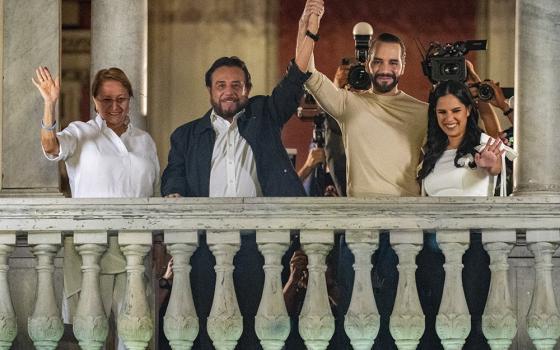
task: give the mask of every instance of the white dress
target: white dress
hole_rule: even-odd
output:
[[[468,159],[465,159],[466,163],[463,167],[456,167],[454,161],[456,154],[456,150],[452,149],[445,151],[439,160],[437,161],[433,170],[423,181],[423,191],[429,196],[493,196],[496,183],[496,177],[489,175],[487,171],[478,167],[471,169],[468,165]],[[482,132],[481,137],[481,144],[485,144],[490,137]]]

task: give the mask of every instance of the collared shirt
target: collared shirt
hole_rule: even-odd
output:
[[[73,198],[80,198],[141,197],[149,197],[153,195],[155,186],[159,176],[159,164],[156,151],[155,143],[147,132],[136,128],[129,124],[126,131],[119,137],[113,130],[109,128],[99,115],[87,122],[73,122],[62,131],[57,133],[59,144],[59,155],[55,157],[43,151],[48,159],[53,161],[64,160],[66,165]]]
[[[209,188],[209,197],[254,197],[262,195],[257,175],[255,159],[251,148],[245,139],[240,135],[237,123],[238,118],[245,112],[242,111],[235,115],[232,123],[221,117],[220,117],[212,110],[211,119],[211,123],[215,133],[216,137],[212,154]]]

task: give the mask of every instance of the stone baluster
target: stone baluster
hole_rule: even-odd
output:
[[[527,317],[527,330],[530,337],[537,350],[552,350],[556,343],[557,339],[560,335],[560,314],[555,299],[552,281],[552,256],[558,247],[560,240],[560,230],[527,230],[527,242],[529,250],[533,253],[535,261],[535,271],[536,269],[534,289],[531,304]]]
[[[516,232],[512,230],[510,231],[494,231],[491,230],[483,232],[482,237],[483,245],[490,258],[490,263],[491,279],[489,292],[482,320],[482,330],[492,350],[508,350],[517,331],[517,324],[516,311],[514,307],[510,293],[508,281],[508,256],[516,241]]]
[[[215,270],[216,272],[216,282],[215,289],[211,311],[207,320],[207,329],[214,346],[218,350],[233,350],[242,333],[243,327],[243,322],[235,292],[233,280],[233,259],[240,246],[240,233],[235,231],[214,231],[212,232],[207,232],[207,242],[216,260]]]
[[[445,278],[442,298],[436,320],[436,331],[445,350],[457,350],[462,349],[466,338],[469,334],[471,329],[471,319],[465,297],[462,280],[462,268],[463,270],[462,258],[469,245],[469,231],[441,230],[437,232],[437,240],[445,258],[445,262],[443,266],[445,271]]]
[[[164,238],[168,252],[173,256],[173,285],[166,313],[164,319],[164,332],[173,350],[187,350],[191,349],[194,340],[197,336],[199,331],[199,322],[194,305],[190,281],[190,259],[198,245],[198,235],[196,231],[178,231],[166,230]]]
[[[0,236],[0,350],[6,350],[10,349],[13,341],[17,334],[17,325],[15,313],[11,299],[7,274],[9,269],[8,258],[10,253],[12,252],[16,242],[16,237],[15,232],[0,231]]]
[[[330,307],[325,275],[327,268],[325,261],[327,255],[331,249],[333,244],[333,232],[329,230],[312,230],[308,231],[302,231],[300,235],[300,241],[303,249],[308,259],[308,276],[307,289],[302,309],[299,318],[299,332],[307,348],[313,350],[322,350],[326,349],[335,329],[335,320]]]
[[[397,268],[399,272],[399,278],[396,298],[390,321],[390,330],[392,335],[399,350],[416,349],[420,338],[424,332],[425,328],[425,320],[419,300],[416,284],[415,272],[417,268],[415,259],[423,244],[423,235],[422,231],[392,231],[390,236],[391,244],[397,255],[399,260]]]
[[[55,349],[64,332],[64,328],[55,296],[53,275],[54,271],[54,258],[61,243],[61,232],[44,232],[30,232],[28,235],[28,245],[33,246],[32,251],[37,258],[37,296],[33,313],[28,319],[28,333],[34,344],[37,349],[46,350]]]
[[[73,331],[75,336],[78,340],[81,348],[85,350],[97,350],[102,348],[108,335],[108,321],[103,306],[101,297],[99,277],[100,271],[99,261],[102,254],[106,249],[107,243],[107,233],[103,231],[97,231],[93,232],[89,231],[74,232],[74,243],[78,252],[82,258],[82,282],[79,301],[77,306],[76,313],[73,318]]]
[[[351,301],[345,319],[344,327],[347,335],[350,338],[353,349],[358,350],[370,350],[373,344],[380,327],[380,317],[376,305],[373,293],[371,274],[372,265],[371,262],[371,257],[378,245],[379,235],[378,231],[354,230],[346,230],[346,241],[349,247],[354,254],[355,260],[353,267],[355,272],[353,289]]]
[[[118,316],[117,325],[119,337],[123,340],[128,350],[140,350],[146,348],[153,334],[154,327],[150,313],[150,309],[146,295],[146,291],[144,283],[144,259],[147,253],[151,250],[152,242],[152,235],[151,231],[121,231],[118,235],[119,244],[122,252],[126,258],[126,262],[127,280],[124,300]]]
[[[284,347],[285,341],[289,335],[290,331],[290,321],[284,301],[281,274],[283,268],[281,264],[281,260],[290,242],[290,238],[289,231],[274,231],[258,230],[256,238],[260,251],[264,257],[265,261],[263,268],[265,275],[265,279],[261,301],[255,319],[255,330],[258,337],[264,350],[280,350]]]

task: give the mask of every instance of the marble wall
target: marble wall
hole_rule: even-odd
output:
[[[57,163],[48,162],[42,154],[39,135],[41,118],[43,111],[42,98],[30,80],[36,67],[40,65],[48,66],[55,75],[60,71],[60,0],[3,0],[2,5],[3,10],[2,41],[2,69],[3,73],[2,88],[2,135],[1,144],[2,164],[2,193],[23,189],[27,192],[39,192],[43,195],[47,192],[58,192],[59,180]]]
[[[149,1],[148,108],[148,129],[155,140],[162,169],[166,166],[169,147],[169,137],[175,128],[202,115],[210,108],[208,92],[205,87],[204,78],[205,72],[218,57],[235,55],[246,61],[252,77],[253,85],[252,95],[270,93],[279,76],[277,69],[277,36],[276,18],[279,0],[208,0],[203,2],[196,0]]]

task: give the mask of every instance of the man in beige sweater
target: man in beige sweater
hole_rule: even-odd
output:
[[[323,109],[337,120],[341,127],[347,158],[347,188],[348,196],[357,197],[386,196],[417,196],[421,193],[416,178],[416,171],[421,158],[421,148],[425,140],[427,129],[427,104],[412,97],[398,89],[398,81],[404,72],[406,53],[404,43],[394,35],[383,32],[372,43],[367,64],[372,82],[372,89],[366,92],[353,92],[338,88],[324,75],[316,70],[312,62],[309,70],[313,73],[305,85]]]

